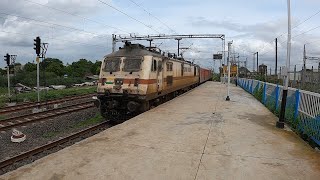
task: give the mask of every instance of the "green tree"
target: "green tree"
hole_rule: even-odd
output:
[[[92,74],[96,74],[95,75],[100,73],[100,71],[101,61],[97,61],[92,65],[91,72]]]
[[[36,71],[37,67],[37,65],[33,63],[28,62],[28,63],[25,64],[23,70],[26,72],[31,72]]]
[[[43,70],[45,67],[45,71],[48,72],[52,72],[56,74],[58,76],[63,76],[64,74],[64,66],[62,61],[58,59],[54,58],[46,58],[45,60],[40,63],[40,64]]]
[[[87,75],[92,75],[93,73],[91,71],[93,64],[92,62],[85,59],[80,59],[79,61],[73,62],[70,66],[70,67],[72,70],[71,75],[75,77],[83,77]]]

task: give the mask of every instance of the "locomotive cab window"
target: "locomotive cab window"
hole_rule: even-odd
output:
[[[158,63],[158,71],[161,72],[162,70],[162,62],[160,60]]]
[[[152,61],[152,64],[151,71],[157,71],[157,62],[154,58]]]
[[[140,71],[140,68],[142,60],[141,58],[128,58],[124,59],[124,64],[123,71],[128,72],[136,72]]]
[[[116,72],[120,70],[120,58],[114,58],[112,59],[107,59],[105,60],[105,64],[104,71],[109,72]]]

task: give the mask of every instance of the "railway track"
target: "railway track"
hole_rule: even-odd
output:
[[[40,106],[56,104],[57,103],[63,103],[61,102],[76,100],[85,98],[93,96],[95,94],[85,94],[87,95],[69,96],[65,97],[60,99],[52,100],[45,102],[43,101],[39,103],[37,102],[24,103],[13,106],[11,106],[0,108],[0,115],[3,114],[7,114],[7,113],[19,111],[29,109]]]
[[[59,116],[73,112],[74,112],[94,107],[93,101],[91,100],[89,101],[83,102],[67,106],[62,107],[60,108],[52,109],[45,111],[24,115],[9,118],[2,120],[0,120],[0,131],[4,131],[12,128],[15,127],[27,124],[34,122],[52,118],[58,116]]]
[[[0,162],[0,170],[3,170],[3,168],[13,165],[17,162],[27,159],[46,151],[56,147],[60,147],[61,148],[60,146],[77,138],[79,138],[89,134],[95,131],[103,128],[103,129],[113,126],[107,121],[102,123],[101,123],[92,127],[85,129],[81,131],[68,136],[63,138],[49,143],[31,150],[18,155],[5,160]],[[1,175],[1,171],[0,173]]]

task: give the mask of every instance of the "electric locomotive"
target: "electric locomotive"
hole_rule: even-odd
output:
[[[182,59],[178,59],[175,55],[162,53],[160,49],[148,48],[138,44],[133,44],[126,42],[122,48],[104,57],[101,67],[97,91],[96,104],[100,109],[101,115],[107,119],[118,122],[122,122],[129,116],[135,115],[148,110],[149,108],[174,97],[181,93],[186,91],[209,79],[210,73],[202,73],[209,70],[202,69],[197,65]],[[200,77],[200,74],[209,74],[208,77]]]

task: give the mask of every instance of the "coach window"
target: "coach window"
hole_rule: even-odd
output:
[[[173,71],[173,63],[166,63],[168,73],[169,71]]]
[[[157,71],[157,61],[154,59],[153,58],[152,64],[151,71]]]

